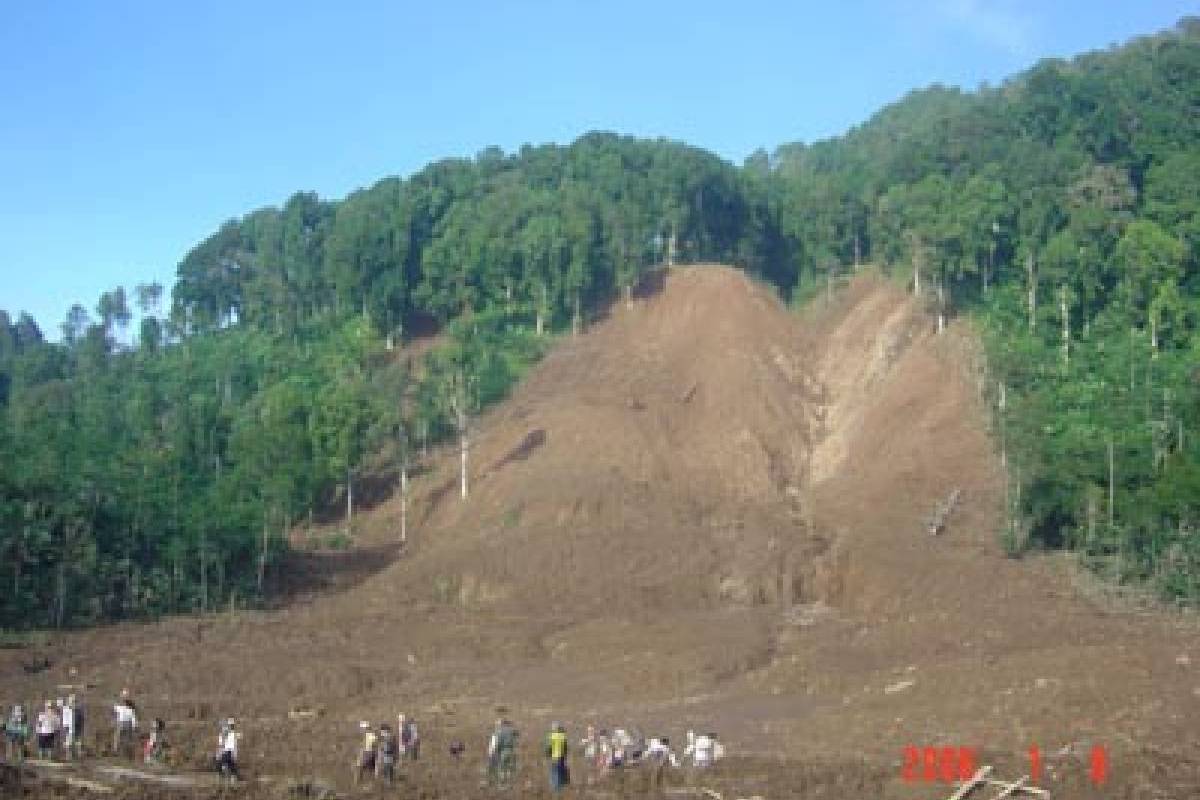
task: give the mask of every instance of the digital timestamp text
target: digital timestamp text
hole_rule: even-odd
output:
[[[969,781],[977,770],[978,753],[976,748],[957,746],[923,746],[908,745],[904,748],[901,776],[905,782],[939,782],[948,784]],[[1105,747],[1097,745],[1090,749],[1088,760],[1088,778],[1097,786],[1105,785],[1109,776],[1109,759]],[[1041,779],[1044,765],[1043,754],[1036,744],[1031,746],[1026,753],[1030,783],[1037,784]]]

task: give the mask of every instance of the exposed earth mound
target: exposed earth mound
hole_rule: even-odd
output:
[[[423,721],[429,757],[406,777],[406,796],[474,797],[487,723],[501,706],[526,732],[525,781],[541,790],[534,742],[552,718],[568,721],[574,739],[588,721],[681,737],[690,726],[717,729],[735,757],[700,782],[731,796],[944,798],[948,787],[903,780],[906,745],[971,747],[1004,778],[1030,774],[1029,747],[1046,754],[1038,781],[1056,797],[1185,797],[1200,794],[1200,651],[1194,619],[1175,612],[1124,610],[1097,595],[1063,558],[1007,559],[996,544],[1005,489],[979,397],[980,363],[969,329],[959,324],[939,336],[909,296],[877,277],[864,277],[800,318],[741,272],[720,266],[673,270],[647,283],[631,305],[619,304],[587,334],[561,342],[507,402],[473,423],[470,497],[459,499],[455,449],[435,454],[415,479],[408,546],[397,546],[398,497],[364,514],[352,552],[300,555],[293,566],[330,578],[330,588],[301,594],[279,611],[222,613],[54,636],[44,648],[0,652],[1,695],[33,699],[63,684],[87,684],[95,711],[124,684],[133,687],[149,714],[173,720],[180,771],[204,760],[216,716],[235,714],[245,719],[247,769],[268,780],[245,791],[278,796],[289,781],[313,776],[346,790],[357,719],[384,720],[405,709]],[[1109,760],[1105,783],[1095,786],[1088,771],[1097,746]],[[469,744],[465,764],[446,758],[443,745],[456,736]],[[37,657],[51,660],[50,670],[27,676],[20,665]],[[926,523],[940,505],[945,527],[931,536]],[[643,790],[632,777],[616,794],[636,796]],[[166,790],[137,785],[127,795]]]

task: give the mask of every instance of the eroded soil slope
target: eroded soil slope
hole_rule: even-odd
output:
[[[409,789],[421,796],[470,797],[488,721],[501,705],[534,738],[553,717],[568,721],[574,734],[589,721],[681,736],[688,727],[715,727],[740,759],[708,779],[728,791],[779,797],[933,797],[940,788],[901,782],[901,751],[909,744],[970,746],[1013,778],[1028,771],[1024,753],[1035,743],[1049,756],[1041,782],[1061,797],[1188,797],[1199,793],[1200,650],[1193,619],[1175,612],[1124,610],[1086,589],[1068,560],[1044,557],[1011,560],[996,545],[1004,488],[979,401],[977,348],[965,326],[937,335],[909,297],[880,278],[860,277],[830,303],[797,316],[736,269],[696,266],[661,276],[585,334],[559,344],[506,402],[473,424],[470,498],[458,498],[456,451],[436,452],[414,480],[408,546],[397,546],[399,500],[393,497],[362,516],[352,553],[299,555],[293,566],[331,579],[331,589],[298,593],[283,609],[174,619],[59,636],[37,651],[0,651],[1,692],[31,699],[60,683],[90,683],[96,707],[124,684],[134,688],[150,714],[174,719],[183,762],[201,760],[216,715],[245,718],[250,769],[276,780],[313,774],[345,787],[358,718],[380,721],[404,709],[421,716],[432,753],[454,736],[468,741],[468,767],[437,756],[411,775]],[[1099,743],[1111,758],[1108,784],[1097,789],[1086,780],[1086,755]],[[959,498],[940,536],[924,530],[931,509],[957,489]],[[316,720],[288,720],[287,710],[302,706],[323,711]],[[50,671],[26,676],[20,665],[46,656]]]

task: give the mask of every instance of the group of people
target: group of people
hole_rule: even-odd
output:
[[[681,759],[672,748],[668,737],[644,737],[638,734],[632,734],[623,728],[616,728],[612,732],[589,725],[585,736],[581,741],[585,762],[597,773],[631,764],[646,763],[657,766],[677,767],[686,762],[696,768],[707,768],[724,755],[724,746],[718,741],[716,733],[706,732],[698,734],[691,730],[687,731],[687,744]]]
[[[21,763],[29,753],[31,741],[38,759],[52,760],[58,757],[67,760],[82,758],[86,712],[83,701],[74,694],[54,701],[48,700],[32,719],[23,704],[14,704],[3,723],[6,760],[12,763]],[[129,689],[124,688],[112,706],[112,730],[111,751],[113,755],[131,760],[141,759],[146,764],[162,763],[167,750],[166,724],[162,718],[154,718],[145,736],[139,734],[139,712]],[[240,735],[233,718],[221,722],[214,762],[219,771],[233,780],[238,779],[237,754]]]
[[[13,705],[4,723],[5,755],[9,762],[20,762],[25,758],[31,737],[39,759],[52,760],[58,753],[65,759],[80,758],[85,711],[73,693],[66,699],[47,700],[32,719],[22,704]]]
[[[353,768],[353,780],[355,787],[373,777],[390,786],[394,781],[397,762],[402,759],[418,760],[420,750],[420,738],[415,721],[400,713],[395,730],[387,723],[380,724],[377,729],[365,720],[358,723],[363,739]]]
[[[580,745],[589,783],[600,779],[609,771],[635,765],[646,765],[653,769],[653,778],[660,782],[664,770],[688,763],[695,768],[706,769],[724,756],[724,748],[715,733],[687,731],[687,745],[680,759],[672,749],[668,737],[643,737],[618,727],[611,732],[589,725]],[[516,774],[518,731],[508,719],[499,718],[488,741],[487,783],[500,788],[510,785]],[[561,791],[572,783],[569,765],[570,748],[565,726],[554,721],[546,735],[542,751],[547,762],[549,786],[553,792]],[[457,757],[462,751],[462,742],[451,742],[451,754]]]
[[[664,770],[688,763],[695,768],[707,768],[723,756],[724,749],[715,734],[687,732],[687,745],[681,757],[676,755],[667,736],[647,738],[622,728],[598,729],[590,724],[580,745],[588,782],[593,782],[612,770],[645,763],[654,769],[654,777],[660,780]],[[32,735],[39,759],[50,760],[60,753],[64,759],[82,758],[82,739],[86,714],[83,703],[74,695],[47,702],[31,721],[23,705],[13,705],[3,727],[8,762],[20,762],[25,756]],[[401,713],[394,729],[388,722],[375,726],[365,720],[359,723],[362,740],[354,763],[353,780],[355,787],[372,778],[393,785],[398,761],[419,759],[421,739],[415,721]],[[132,759],[139,755],[147,764],[159,763],[167,750],[166,725],[162,719],[154,719],[146,736],[139,737],[138,709],[128,689],[122,689],[112,708],[113,730],[112,753]],[[498,718],[487,743],[487,784],[499,787],[511,786],[517,771],[518,729],[509,719]],[[571,784],[569,739],[564,724],[553,722],[541,747],[547,763],[550,790],[558,792]],[[231,782],[239,780],[238,755],[241,733],[235,719],[227,718],[220,722],[214,759],[217,770]],[[466,749],[461,739],[449,743],[449,752],[457,761]]]

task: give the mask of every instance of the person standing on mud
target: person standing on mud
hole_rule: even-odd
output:
[[[74,759],[82,759],[83,753],[83,742],[86,719],[86,706],[81,697],[72,694],[69,698],[69,702],[72,709],[71,745]]]
[[[689,730],[688,735],[689,742],[685,752],[685,756],[691,756],[693,766],[700,769],[711,767],[716,758],[716,735],[711,733],[703,733],[695,735]]]
[[[664,781],[664,774],[668,766],[674,768],[678,766],[678,759],[670,747],[670,743],[668,737],[654,737],[649,739],[642,759],[649,767],[649,779],[651,790],[658,791],[662,789]]]
[[[160,718],[156,718],[153,723],[149,737],[146,741],[143,752],[144,762],[148,765],[158,764],[163,760],[166,750],[167,744],[165,730],[165,721]]]
[[[552,792],[561,792],[570,782],[568,762],[568,741],[564,726],[556,721],[552,725],[546,741],[545,754],[549,762],[549,784]]]
[[[400,755],[414,761],[419,759],[420,739],[415,721],[401,713],[398,717],[398,726],[397,731],[399,738]]]
[[[115,754],[119,757],[133,758],[134,742],[137,725],[137,712],[128,688],[122,688],[119,700],[113,705],[114,717],[113,748]]]
[[[60,742],[63,753],[64,761],[72,758],[75,730],[74,717],[75,695],[71,694],[61,706],[61,714],[62,736]]]
[[[353,776],[353,783],[356,787],[362,782],[363,778],[373,776],[375,772],[376,762],[376,751],[377,737],[368,721],[361,721],[359,727],[362,732],[363,737],[361,746],[355,762]]]
[[[223,726],[219,736],[217,764],[220,772],[231,784],[240,781],[237,756],[241,735],[237,728],[235,719],[229,717]]]
[[[54,710],[52,701],[46,700],[43,708],[39,713],[36,719],[35,728],[38,755],[39,759],[48,760],[52,758],[57,727],[57,720]]]
[[[515,776],[517,767],[516,758],[516,750],[518,735],[516,728],[506,719],[501,718],[496,721],[496,726],[489,741],[488,752],[488,782],[495,786],[504,786],[509,784]]]
[[[382,779],[387,786],[394,784],[395,766],[399,756],[399,744],[389,725],[385,723],[380,726],[378,737],[378,754],[376,760],[376,777]]]
[[[600,742],[594,725],[589,724],[586,729],[586,735],[580,742],[586,770],[586,781],[589,785],[594,781],[598,768],[600,753]]]
[[[5,724],[6,758],[11,763],[20,764],[24,761],[26,743],[29,735],[29,725],[23,706],[15,703]]]

